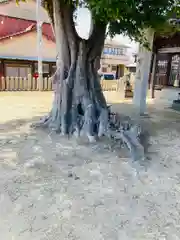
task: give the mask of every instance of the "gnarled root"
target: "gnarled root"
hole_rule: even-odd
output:
[[[121,144],[125,144],[129,150],[133,161],[142,160],[146,159],[145,158],[145,153],[147,152],[147,148],[149,140],[149,133],[142,130],[142,129],[139,125],[134,123],[129,117],[125,116],[120,116],[119,114],[110,112],[109,122],[109,126],[111,134],[111,138],[112,138],[117,141],[120,141]]]
[[[133,161],[144,160],[145,156],[145,151],[146,146],[143,145],[147,143],[145,137],[147,138],[142,130],[139,125],[135,124],[129,117],[125,117],[115,113],[111,113],[110,108],[103,109],[102,107],[101,111],[95,111],[95,107],[93,104],[85,105],[86,101],[82,101],[84,105],[80,102],[72,107],[71,112],[71,119],[70,126],[68,126],[68,135],[74,135],[78,137],[85,134],[88,138],[89,142],[95,142],[97,138],[102,136],[106,136],[117,141],[122,144],[126,145],[130,152]],[[61,131],[61,117],[57,110],[54,113],[56,117],[52,118],[52,113],[47,117],[42,118],[42,119],[32,127],[49,127],[56,131]]]
[[[35,128],[42,127],[44,128],[48,126],[51,121],[51,119],[52,119],[50,115],[46,116],[45,116],[41,118],[38,122],[34,123],[31,124],[31,128]]]

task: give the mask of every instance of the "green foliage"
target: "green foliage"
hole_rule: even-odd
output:
[[[175,21],[176,20],[180,19],[180,2],[178,1],[176,1],[174,6],[172,6],[170,10],[167,13],[167,19],[171,20],[172,18],[173,20],[174,21],[166,21],[157,27],[156,31],[157,33],[157,35],[166,36],[168,37],[174,34],[175,33],[180,32],[180,25],[179,23]]]
[[[174,25],[167,22],[168,23],[165,23],[160,26],[156,29],[156,35],[159,36],[165,36],[170,37],[174,35],[175,33],[180,32],[180,26],[178,25]]]
[[[120,0],[122,1],[114,0],[110,0],[112,1],[106,0],[108,1],[102,1],[104,6],[107,4],[107,11],[105,14],[109,20],[109,33],[112,37],[116,34],[123,34],[127,35],[132,39],[139,42],[143,43],[145,47],[148,47],[147,39],[141,29],[148,28],[153,28],[156,32],[161,26],[166,24],[168,18],[168,14],[169,10],[174,3],[174,0]],[[102,16],[104,14],[101,12]]]
[[[176,17],[180,16],[180,5],[179,0],[59,0],[61,3],[70,5],[76,7],[80,5],[84,5],[88,7],[92,12],[93,17],[95,23],[100,21],[108,25],[108,32],[112,37],[116,34],[121,34],[128,35],[132,40],[138,41],[142,43],[147,47],[148,47],[147,41],[141,29],[148,28],[153,28],[157,33],[164,34],[176,31],[179,29],[175,26],[171,26],[167,21],[170,16],[174,13],[176,13]],[[44,0],[43,5],[46,7],[52,19],[53,13],[53,9],[52,5],[54,0]]]
[[[136,41],[141,42],[146,47],[148,47],[148,43],[146,38],[142,30],[146,28],[151,28],[159,32],[163,29],[167,29],[172,30],[172,27],[168,23],[168,19],[172,11],[178,12],[178,4],[179,0],[86,0],[87,5],[91,9],[93,16],[96,21],[102,21],[108,24],[108,32],[112,37],[116,34],[121,34],[128,35],[132,39]]]

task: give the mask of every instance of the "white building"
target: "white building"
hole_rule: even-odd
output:
[[[106,73],[105,72],[117,74],[117,78],[122,77],[127,70],[127,66],[134,64],[134,59],[132,56],[132,55],[129,50],[130,48],[130,46],[123,44],[118,41],[106,39],[105,44],[102,54],[101,61],[101,65],[100,72]]]

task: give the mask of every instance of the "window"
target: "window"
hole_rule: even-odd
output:
[[[117,66],[116,65],[112,65],[112,66],[111,70],[114,71],[118,70],[117,69]]]
[[[49,73],[49,63],[43,63],[42,66],[43,70],[42,68],[43,73]],[[34,64],[35,68],[35,72],[38,72],[38,63],[37,62]]]
[[[138,57],[136,53],[134,56],[134,62],[137,63],[137,59]]]
[[[116,47],[114,50],[114,54],[117,55],[118,55],[118,49]]]
[[[38,72],[38,63],[34,63],[34,71],[37,72]]]
[[[52,73],[53,75],[56,71],[56,65],[52,65]]]
[[[19,67],[19,76],[25,78],[29,76],[27,75],[31,73],[31,71],[30,73],[29,68],[25,67]]]
[[[111,48],[111,55],[114,55],[114,48]]]
[[[104,54],[108,54],[108,48],[104,48],[103,52]]]
[[[49,73],[49,64],[46,63],[45,65],[43,62],[43,73]]]
[[[27,65],[23,65],[23,64],[20,65],[16,64],[5,64],[5,70],[6,76],[11,77],[20,77],[27,78],[29,73],[30,75],[31,73],[31,66]]]
[[[123,55],[123,49],[121,47],[119,50],[119,55]]]
[[[18,77],[19,76],[18,71],[18,67],[14,67],[6,66],[6,76],[11,77]]]
[[[129,72],[134,73],[136,73],[136,67],[129,67]]]
[[[107,72],[107,68],[106,67],[102,67],[102,72]]]
[[[125,55],[125,49],[123,48],[118,48],[117,51],[118,51],[118,55]]]
[[[127,48],[123,48],[123,55],[126,55],[127,53]]]

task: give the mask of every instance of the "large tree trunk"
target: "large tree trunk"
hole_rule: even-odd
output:
[[[98,77],[97,71],[100,64],[101,53],[104,45],[106,30],[106,25],[107,24],[95,21],[92,34],[88,40],[84,40],[79,38],[76,32],[73,20],[73,7],[69,5],[63,5],[61,1],[57,0],[53,0],[53,8],[50,9],[50,14],[56,38],[57,56],[57,70],[53,77],[54,91],[54,99],[51,112],[48,117],[43,118],[36,126],[47,126],[64,135],[69,135],[74,134],[79,137],[81,133],[86,135],[90,141],[95,141],[97,137],[101,137],[103,135],[107,135],[116,139],[119,139],[127,145],[130,150],[133,159],[135,160],[144,158],[144,149],[140,143],[140,139],[145,139],[135,124],[135,127],[129,120],[120,118],[118,114],[110,113],[105,100]]]
[[[90,141],[95,140],[97,136],[101,136],[107,132],[108,116],[108,111],[105,99],[102,92],[97,72],[97,65],[99,64],[101,53],[104,43],[106,28],[106,24],[96,23],[94,26],[93,32],[89,40],[84,40],[79,38],[74,27],[73,16],[73,9],[71,6],[61,5],[60,1],[54,0],[53,3],[54,7],[53,11],[54,15],[53,18],[58,56],[57,65],[57,70],[54,76],[54,84],[55,90],[53,106],[49,117],[44,123],[55,130],[61,132],[63,135],[75,133],[78,137],[82,133],[86,134],[86,135]]]

